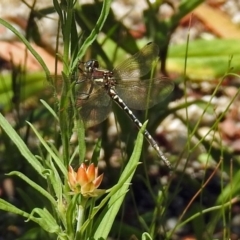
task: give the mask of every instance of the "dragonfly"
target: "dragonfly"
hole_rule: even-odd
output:
[[[142,124],[137,118],[130,109],[143,110],[150,108],[157,104],[169,95],[174,88],[173,82],[165,78],[156,78],[145,80],[141,80],[141,77],[145,75],[151,71],[154,62],[157,58],[159,53],[159,47],[155,43],[151,42],[146,45],[138,52],[114,68],[112,71],[100,69],[98,61],[93,59],[83,63],[80,63],[78,67],[80,75],[76,85],[78,85],[76,92],[76,104],[80,111],[80,115],[86,127],[90,127],[100,123],[106,119],[112,108],[112,101],[114,101],[129,117],[135,124],[139,130],[142,126]],[[156,151],[159,156],[170,169],[171,165],[169,161],[165,156],[156,142],[146,129],[143,133],[146,139],[149,143]]]

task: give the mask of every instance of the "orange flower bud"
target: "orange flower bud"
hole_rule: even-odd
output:
[[[93,163],[88,166],[85,165],[87,164],[82,163],[78,169],[76,173],[71,166],[69,166],[68,177],[68,183],[72,191],[76,193],[80,193],[85,197],[95,197],[99,195],[99,191],[97,189],[100,185],[102,181],[103,177],[102,173],[99,177],[98,174],[98,167],[95,167]]]

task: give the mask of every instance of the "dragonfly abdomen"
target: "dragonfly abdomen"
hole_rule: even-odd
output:
[[[111,98],[116,102],[118,106],[124,110],[129,117],[136,125],[138,129],[141,129],[142,125],[143,126],[142,124],[133,113],[119,96],[116,92],[111,86],[108,90],[108,93]],[[164,155],[160,149],[158,145],[151,135],[147,130],[144,130],[143,134],[152,147],[155,149],[159,156],[170,169],[171,167],[171,165],[169,161]]]

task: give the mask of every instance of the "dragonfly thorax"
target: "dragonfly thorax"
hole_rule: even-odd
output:
[[[99,62],[96,60],[92,59],[84,63],[85,69],[86,72],[91,73],[96,69],[98,69],[99,65]]]
[[[104,85],[107,90],[110,86],[115,85],[115,81],[113,76],[113,72],[111,71],[99,69],[99,64],[97,60],[90,60],[84,63],[85,67],[85,70],[91,80],[93,80],[95,83],[104,84]]]

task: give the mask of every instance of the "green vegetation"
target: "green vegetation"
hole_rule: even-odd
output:
[[[217,39],[212,41],[186,39],[186,44],[170,46],[171,37],[183,18],[204,1],[181,1],[178,10],[167,20],[159,20],[158,11],[162,1],[157,1],[153,4],[146,0],[148,7],[144,12],[146,31],[144,40],[137,41],[123,24],[121,20],[117,20],[111,8],[112,1],[108,0],[82,5],[72,0],[59,1],[53,0],[53,6],[37,10],[32,7],[26,37],[5,20],[0,19],[0,24],[12,31],[26,47],[42,68],[43,72],[29,73],[25,66],[14,66],[11,74],[1,75],[0,96],[3,111],[0,115],[0,123],[1,183],[10,178],[15,184],[13,198],[6,194],[0,195],[1,226],[0,236],[5,234],[7,240],[7,230],[10,225],[21,229],[21,221],[25,221],[23,234],[15,235],[15,239],[88,239],[129,239],[134,236],[138,239],[176,239],[180,236],[191,234],[197,239],[215,239],[215,234],[221,231],[221,239],[231,239],[232,208],[239,200],[239,157],[235,151],[226,145],[220,123],[226,118],[238,99],[239,87],[228,99],[220,110],[216,109],[216,102],[224,90],[224,84],[228,84],[230,79],[240,79],[236,72],[240,70],[238,41]],[[148,110],[146,116],[136,113],[141,121],[145,123],[138,134],[132,123],[119,107],[114,106],[114,124],[107,120],[90,130],[85,128],[76,103],[74,77],[79,75],[78,63],[87,59],[98,59],[104,68],[111,69],[150,41],[156,42],[160,49],[161,67],[156,69],[165,75],[174,72],[178,78],[169,80],[175,82],[175,88],[172,94],[159,104]],[[56,54],[56,62],[63,63],[62,75],[52,74],[41,56],[32,46],[32,40],[38,42],[40,36],[36,22],[54,12],[59,15],[59,33],[63,40],[63,52]],[[171,171],[159,160],[155,152],[149,150],[142,133],[146,128],[158,141],[173,167]],[[212,86],[206,94],[192,90],[194,98],[189,97],[190,85],[201,84],[205,79]],[[69,170],[69,164],[76,170],[87,160],[95,165],[94,171],[78,174]],[[99,190],[96,186],[99,174],[94,175],[98,165],[99,170],[105,173]],[[183,130],[172,134],[170,125],[175,120]],[[161,134],[155,134],[161,122],[165,127]],[[116,126],[117,135],[110,132]],[[191,108],[195,108],[196,114],[191,112]],[[59,43],[56,39],[56,50]]]

